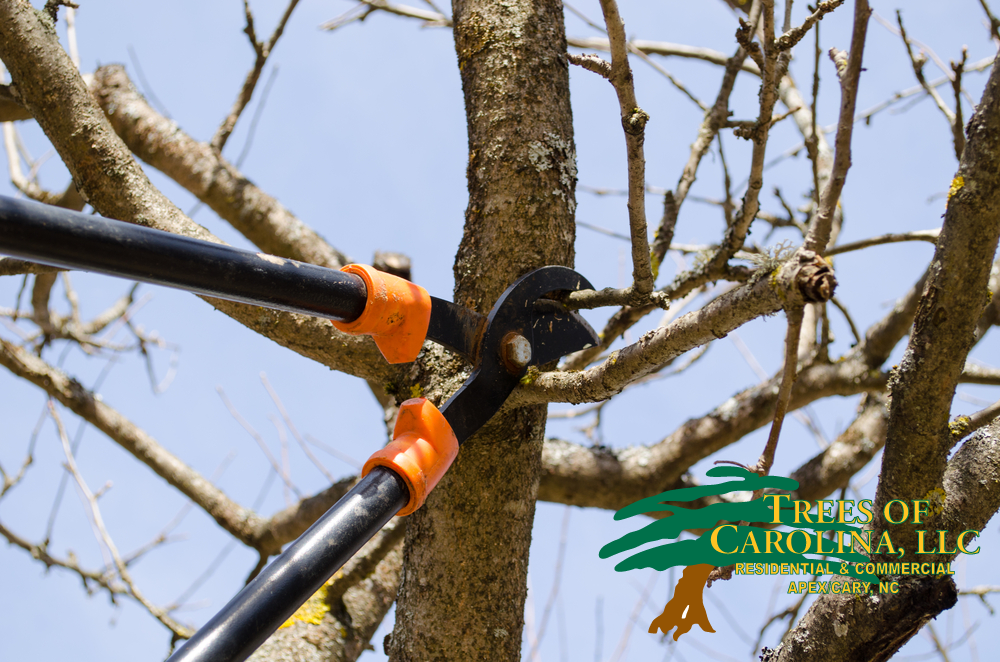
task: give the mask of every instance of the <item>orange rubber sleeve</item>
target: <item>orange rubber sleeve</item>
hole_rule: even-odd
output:
[[[364,311],[360,317],[352,322],[332,321],[333,326],[343,332],[353,335],[371,335],[388,363],[407,363],[415,360],[425,340],[430,321],[431,298],[425,289],[406,280],[377,270],[367,265],[350,264],[340,270],[357,275],[364,280],[367,291],[367,299]]]
[[[409,515],[422,506],[428,495],[448,469],[457,455],[459,446],[457,439],[446,419],[434,405],[424,398],[406,400],[400,407],[394,430],[393,441],[370,457],[363,467],[362,476],[367,475],[375,466],[384,466],[396,472],[405,482],[410,494],[410,500],[396,515],[401,516]]]

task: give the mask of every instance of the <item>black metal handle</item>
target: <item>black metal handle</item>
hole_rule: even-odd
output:
[[[403,481],[392,471],[383,467],[376,467],[241,591],[172,656],[166,662],[240,662],[248,657],[409,501],[409,494]]]
[[[58,267],[91,271],[187,290],[210,296],[341,321],[354,321],[363,312],[368,294],[361,277],[331,269],[180,236],[132,224],[0,196],[0,253]]]

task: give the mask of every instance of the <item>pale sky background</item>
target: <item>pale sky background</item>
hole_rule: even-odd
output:
[[[380,13],[329,34],[317,26],[354,6],[351,1],[305,1],[297,8],[262,77],[257,92],[223,153],[234,161],[242,150],[265,83],[278,70],[242,171],[356,261],[369,262],[375,250],[403,251],[413,257],[413,279],[437,296],[451,298],[453,260],[464,221],[467,151],[463,102],[451,31]],[[189,294],[143,285],[139,292],[151,297],[135,320],[181,349],[153,352],[159,378],[176,358],[177,376],[164,394],[152,394],[143,361],[133,354],[118,359],[97,391],[107,401],[201,473],[210,475],[231,456],[218,485],[240,503],[250,506],[268,481],[262,514],[282,509],[286,499],[256,444],[229,415],[215,389],[220,388],[277,454],[279,437],[268,417],[278,413],[258,377],[265,372],[300,430],[361,461],[385,442],[380,409],[363,383],[302,358],[244,329]],[[763,578],[741,578],[706,590],[707,612],[718,633],[690,632],[671,648],[645,629],[666,603],[671,580],[645,571],[618,573],[596,554],[602,545],[639,525],[633,520],[615,523],[611,511],[570,510],[562,584],[538,654],[542,660],[610,660],[628,632],[625,660],[698,659],[757,659],[749,651],[768,609],[779,611],[796,599]],[[241,2],[181,0],[169,3],[83,2],[76,15],[83,72],[107,63],[124,62],[134,82],[188,133],[206,142],[227,113],[254,58],[245,37]],[[74,574],[40,565],[19,549],[0,544],[0,660],[159,661],[166,653],[170,635],[148,614],[127,598],[115,606],[100,592],[88,597]],[[841,241],[940,226],[945,193],[956,168],[948,126],[930,99],[902,113],[883,112],[855,131],[853,165],[842,200],[847,218]],[[688,374],[632,389],[604,408],[600,441],[610,447],[655,443],[690,417],[700,416],[758,379],[731,339],[718,340]],[[116,543],[126,553],[151,541],[184,505],[185,499],[99,433],[86,428],[77,460],[92,489],[113,482],[99,504]],[[607,82],[576,67],[570,69],[580,186],[625,188],[625,151],[614,91]],[[836,258],[838,292],[862,330],[881,317],[922,271],[933,253],[929,243],[877,247]],[[702,112],[647,65],[634,61],[638,102],[652,116],[646,134],[647,178],[653,186],[675,187]],[[208,517],[193,509],[174,532],[187,538],[154,550],[133,569],[139,587],[157,604],[171,603],[206,570],[231,541]],[[684,43],[733,53],[736,20],[723,2],[624,2],[621,10],[629,37]],[[967,44],[970,63],[995,53],[978,1],[873,1],[876,12],[891,21],[902,6],[909,33],[949,61]],[[34,463],[24,484],[0,500],[0,521],[31,540],[42,539],[64,458],[50,421],[39,434]],[[2,371],[0,375],[0,461],[9,472],[18,468],[46,399],[40,391]],[[858,106],[863,110],[916,83],[900,40],[872,19]],[[965,600],[934,623],[944,642],[957,642],[973,628],[969,642],[950,651],[951,660],[989,659],[1000,643],[996,622],[977,599]],[[565,506],[539,502],[529,573],[536,629],[552,588]],[[239,589],[257,556],[238,544],[177,618],[200,626]],[[628,285],[628,243],[579,228],[576,267],[598,287]],[[88,568],[102,561],[78,497],[70,484],[55,526],[51,550],[62,557],[71,548]],[[796,206],[808,189],[810,166],[802,154],[768,169],[761,198],[764,210],[780,212],[774,185]],[[750,323],[737,334],[770,375],[779,367],[785,326],[781,316]],[[723,227],[721,210],[689,199],[683,207],[675,241],[689,243],[717,241]],[[579,192],[578,220],[627,234],[625,199]],[[957,564],[959,587],[998,582],[996,522],[980,540],[982,553]],[[124,281],[73,272],[85,318],[96,314],[129,289]],[[786,475],[819,450],[803,425],[787,420],[773,473]],[[657,59],[708,104],[715,100],[721,69],[702,62]],[[108,361],[55,346],[43,355],[91,388]],[[852,419],[857,397],[824,401],[811,407],[828,439],[836,437]],[[823,49],[849,47],[853,3],[848,3],[821,22]],[[835,123],[839,101],[832,63],[823,56],[819,124]],[[304,495],[321,490],[327,481],[292,444],[292,478]],[[749,144],[725,133],[726,158],[740,196],[749,161]],[[742,75],[731,103],[737,120],[756,117],[758,80]],[[705,158],[691,195],[720,197],[722,172],[715,153]],[[753,463],[764,443],[766,428],[713,457]],[[267,39],[285,5],[274,0],[253,3],[259,39]],[[804,94],[809,93],[812,35],[798,45],[793,71]],[[768,160],[801,142],[789,119],[773,129]],[[235,246],[250,245],[205,207],[194,218]],[[196,207],[193,197],[149,167],[150,178],[186,212]],[[589,444],[579,429],[593,418],[551,422],[547,434]],[[69,178],[55,156],[39,170],[44,187],[62,190]],[[850,348],[851,335],[841,315],[832,312],[835,357]],[[25,143],[36,158],[50,150],[37,126],[20,124]],[[759,224],[750,240],[772,245],[795,236]],[[998,365],[996,330],[972,354],[987,364]],[[393,627],[390,613],[362,661],[383,660],[382,639]],[[932,644],[921,634],[900,653],[900,659],[924,659]],[[12,307],[21,279],[0,277],[0,306]],[[355,473],[350,464],[319,452],[326,467],[338,477]],[[996,388],[961,386],[959,393],[993,403]],[[596,31],[568,14],[567,34],[595,37]],[[977,102],[987,74],[969,73],[965,87]],[[601,16],[597,0],[581,0],[577,8],[596,21]],[[660,320],[654,313],[629,333],[633,340]],[[662,200],[646,198],[651,225],[660,217]],[[646,586],[652,586],[630,632],[626,627]],[[955,413],[969,413],[983,406],[956,399]],[[878,459],[854,479],[858,485],[875,475]],[[763,638],[772,647],[785,627],[778,623]],[[676,269],[668,256],[659,283],[666,283]],[[587,314],[598,330],[609,311]],[[859,488],[867,499],[875,492],[873,478]],[[804,1],[795,4],[795,24],[806,14]],[[79,420],[62,411],[72,436]],[[705,461],[693,470],[699,478],[711,464]],[[130,46],[145,75],[140,79]],[[942,75],[929,63],[929,78]],[[14,195],[5,181],[0,194]]]

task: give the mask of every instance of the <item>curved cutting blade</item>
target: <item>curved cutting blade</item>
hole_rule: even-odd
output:
[[[499,410],[530,365],[540,365],[596,344],[599,340],[593,329],[577,314],[567,310],[558,302],[542,298],[553,292],[593,289],[588,280],[570,268],[558,266],[547,266],[529,273],[510,286],[498,300],[488,316],[473,355],[478,359],[476,367],[464,385],[440,408],[461,443],[473,434]],[[510,333],[518,333],[530,341],[532,358],[520,372],[511,372],[504,364],[501,354],[504,337]]]

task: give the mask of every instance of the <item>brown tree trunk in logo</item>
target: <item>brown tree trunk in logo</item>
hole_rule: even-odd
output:
[[[686,567],[674,590],[674,595],[666,605],[661,615],[654,619],[650,625],[649,632],[654,633],[661,629],[665,635],[673,628],[678,628],[672,637],[675,641],[690,630],[694,624],[698,624],[705,632],[715,633],[708,619],[703,600],[703,593],[708,576],[715,567],[706,563]]]

